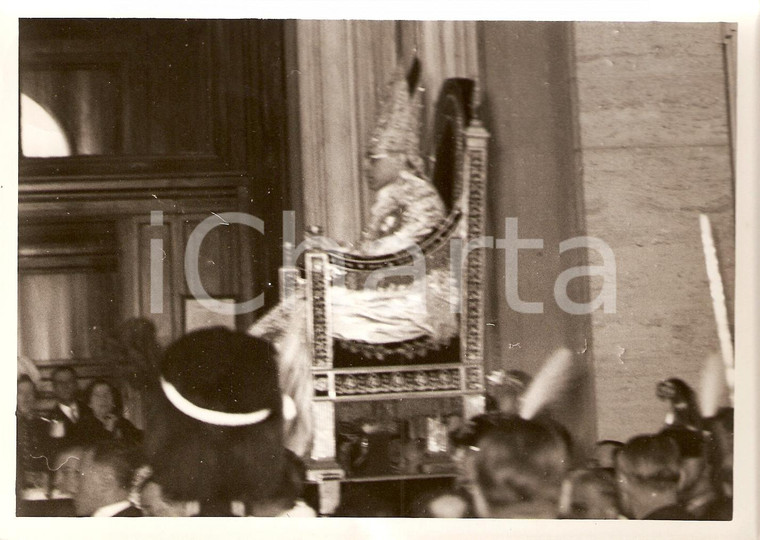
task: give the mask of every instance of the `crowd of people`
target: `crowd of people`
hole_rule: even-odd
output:
[[[48,498],[70,501],[70,507],[57,510],[64,515],[129,517],[146,515],[167,516],[208,515],[315,515],[299,498],[306,477],[302,461],[283,447],[283,423],[290,411],[279,391],[276,357],[269,343],[242,333],[216,328],[189,334],[168,348],[163,358],[144,432],[122,417],[119,391],[105,379],[92,380],[79,400],[77,373],[70,367],[57,368],[52,375],[55,406],[46,412],[36,410],[36,386],[27,374],[18,378],[17,441],[17,491],[20,503],[31,492],[42,489]]]
[[[293,413],[280,391],[276,355],[270,342],[220,327],[193,332],[179,339],[165,351],[144,434],[121,416],[119,390],[102,378],[92,381],[79,401],[76,374],[72,368],[59,368],[53,373],[54,408],[41,414],[35,407],[36,389],[32,379],[25,375],[18,378],[18,495],[44,483],[50,494],[72,501],[67,516],[316,516],[318,511],[304,503],[305,463],[285,446],[284,430]],[[405,514],[397,514],[380,499],[342,500],[335,516],[718,520],[732,519],[733,409],[721,408],[710,418],[689,414],[690,422],[671,418],[658,432],[636,435],[626,442],[601,440],[590,457],[577,456],[572,434],[547,414],[528,419],[517,414],[512,406],[520,400],[518,391],[508,400],[506,394],[490,401],[492,410],[471,419],[451,435],[452,453],[459,466],[451,486],[421,493]]]
[[[705,423],[704,430],[684,425],[668,425],[658,432],[637,435],[625,442],[604,440],[597,443],[593,456],[580,462],[574,453],[572,436],[560,425],[548,419],[528,420],[498,412],[476,417],[474,430],[462,441],[471,455],[466,484],[474,515],[482,517],[594,519],[730,520],[732,515],[732,458],[727,450],[732,444],[721,438],[732,432],[733,420],[731,409],[726,408]]]

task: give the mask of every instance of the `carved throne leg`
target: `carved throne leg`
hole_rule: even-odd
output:
[[[319,497],[319,512],[323,515],[333,514],[340,502],[340,481],[344,476],[344,472],[336,460],[335,401],[334,378],[330,372],[332,365],[332,340],[330,328],[329,295],[330,277],[328,271],[328,256],[323,253],[307,253],[306,258],[307,300],[307,321],[309,341],[312,345],[312,374],[314,381],[315,398],[320,394],[321,399],[314,401],[312,408],[315,428],[314,441],[307,469],[307,480],[318,483]]]

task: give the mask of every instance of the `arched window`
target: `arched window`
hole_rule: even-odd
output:
[[[21,130],[21,148],[23,156],[32,157],[62,157],[71,155],[71,149],[66,135],[60,123],[44,108],[31,98],[22,93],[20,108]]]

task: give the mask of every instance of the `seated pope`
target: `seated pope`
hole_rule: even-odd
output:
[[[432,264],[423,257],[418,244],[436,230],[446,218],[446,208],[434,186],[423,174],[424,163],[419,150],[419,134],[422,88],[401,73],[389,85],[367,153],[366,170],[374,199],[367,226],[354,248],[340,248],[344,253],[365,259],[409,252],[414,262],[400,272],[407,274],[407,279],[374,279],[371,275],[359,286],[347,286],[339,279],[346,269],[333,267],[333,284],[330,288],[331,330],[333,339],[362,344],[382,350],[384,345],[423,338],[434,347],[444,346],[458,334],[457,295],[446,264]],[[272,341],[278,349],[282,390],[294,399],[298,412],[297,420],[286,429],[286,446],[301,457],[308,451],[312,433],[311,407],[311,353],[306,330],[306,294],[303,280],[299,280],[293,293],[257,321],[249,330],[250,334]]]

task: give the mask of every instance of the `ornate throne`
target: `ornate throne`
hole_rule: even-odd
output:
[[[281,295],[286,296],[294,289],[296,280],[305,279],[307,332],[312,353],[313,414],[315,433],[306,476],[320,487],[320,512],[330,514],[340,491],[340,482],[453,474],[453,464],[448,453],[446,432],[458,422],[482,412],[485,405],[483,363],[483,288],[484,254],[476,240],[484,236],[484,198],[486,175],[488,134],[478,117],[477,85],[470,79],[455,78],[444,81],[436,106],[430,176],[446,206],[449,215],[419,245],[427,273],[444,268],[451,278],[458,331],[446,344],[432,344],[424,337],[376,346],[359,340],[337,339],[333,334],[333,297],[338,287],[359,290],[371,275],[386,274],[379,286],[403,291],[409,285],[403,269],[414,263],[409,250],[375,257],[317,248],[306,251],[302,266],[281,269]],[[420,447],[416,457],[411,457],[410,445]],[[389,420],[400,428],[388,427]]]

